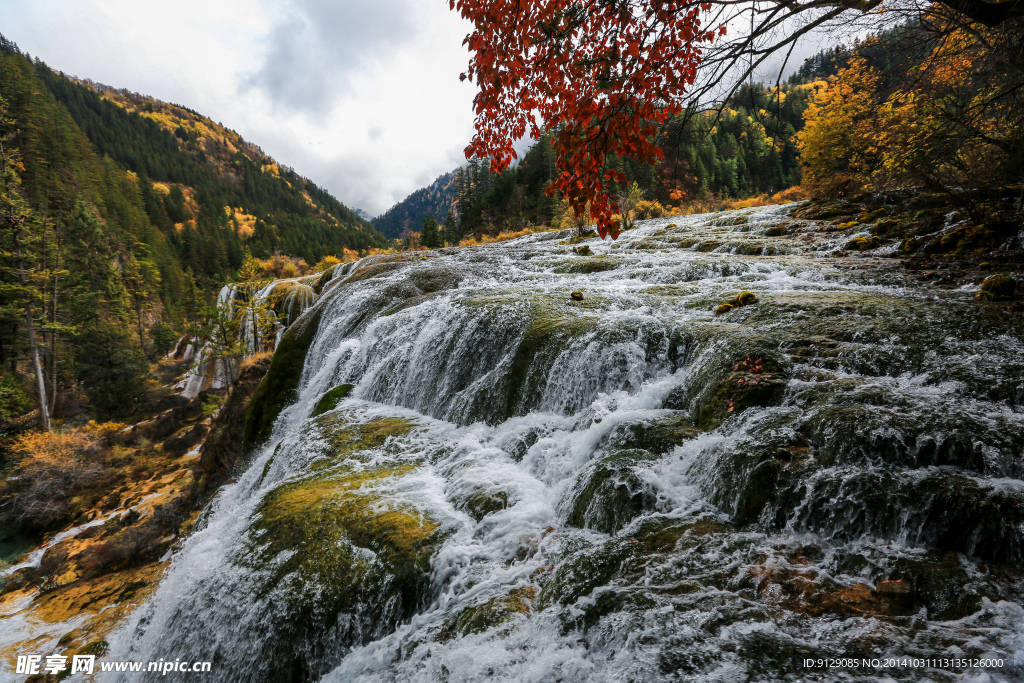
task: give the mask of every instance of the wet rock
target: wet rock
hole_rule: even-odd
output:
[[[210,428],[205,424],[199,424],[194,426],[178,436],[166,440],[163,445],[163,450],[169,454],[178,455],[185,453],[193,447],[202,442],[208,433]]]
[[[560,273],[567,273],[588,274],[613,270],[619,266],[620,262],[606,255],[600,255],[575,260],[556,267],[554,271]]]
[[[260,356],[246,361],[241,368],[238,379],[232,387],[228,396],[212,425],[201,455],[200,465],[208,474],[229,472],[240,461],[244,454],[243,445],[246,418],[251,400],[271,364],[271,356]]]
[[[478,522],[488,515],[508,508],[510,503],[514,503],[515,499],[508,491],[504,490],[481,487],[475,487],[463,498],[452,501],[456,508],[465,512]]]
[[[319,326],[321,308],[315,307],[310,309],[285,331],[271,361],[269,368],[253,395],[247,411],[242,450],[247,451],[270,435],[274,422],[282,409],[293,402],[307,353]]]
[[[584,297],[581,291],[573,291],[570,296],[574,300],[578,301],[582,301]]]
[[[334,409],[338,404],[342,400],[350,394],[355,385],[349,384],[342,384],[331,389],[322,396],[318,401],[313,411],[313,416],[316,417]]]
[[[700,434],[701,430],[694,425],[692,420],[684,411],[666,417],[620,425],[603,440],[601,448],[638,449],[654,454],[664,454]]]
[[[988,278],[981,283],[980,290],[975,294],[975,298],[982,301],[1001,301],[1012,300],[1016,298],[1019,286],[1017,280],[1011,276],[1005,275],[996,275]]]
[[[732,414],[738,414],[749,407],[776,405],[780,400],[787,384],[782,364],[774,357],[767,355],[760,357],[748,354],[744,359],[737,361],[727,373],[707,385],[698,397],[694,409],[696,426],[704,430],[714,429]]]
[[[876,248],[880,245],[880,239],[876,236],[869,237],[860,236],[848,241],[844,248],[849,251],[863,251]]]
[[[828,470],[807,481],[798,506],[789,503],[789,524],[798,529],[814,530],[828,537],[843,539],[869,535],[885,538],[900,538],[907,542],[946,551],[952,550],[993,562],[1020,562],[1024,554],[1024,492],[1010,487],[981,481],[955,472],[935,468],[921,471]]]
[[[757,298],[754,293],[747,291],[743,291],[731,300],[720,305],[715,310],[715,314],[720,315],[728,312],[734,309],[753,304],[757,302]]]
[[[438,638],[443,642],[462,636],[483,632],[489,629],[509,623],[519,616],[529,614],[536,599],[538,591],[535,586],[528,586],[511,591],[503,596],[493,598],[482,604],[467,608],[447,620]]]
[[[346,465],[342,452],[358,453],[366,443],[342,438],[333,466],[299,480],[279,486],[265,497],[253,519],[247,549],[238,554],[235,561],[261,573],[261,588],[249,600],[274,620],[273,639],[261,634],[266,665],[260,680],[284,679],[297,670],[309,671],[316,678],[333,668],[349,648],[385,634],[428,604],[431,596],[431,556],[447,534],[440,522],[402,502],[392,491],[417,467],[414,463],[373,465],[353,469]]]
[[[640,450],[621,451],[604,457],[586,469],[578,478],[570,493],[567,523],[582,528],[587,528],[614,534],[638,516],[655,508],[657,497],[652,487],[639,476],[636,470],[641,464],[654,458],[653,454]]]

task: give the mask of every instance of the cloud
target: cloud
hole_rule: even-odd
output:
[[[264,42],[263,64],[243,82],[243,88],[252,87],[263,90],[275,105],[312,114],[326,115],[338,97],[356,95],[356,82],[368,71],[388,63],[388,57],[412,38],[417,24],[423,25],[422,3],[411,0],[290,0],[267,8],[272,18],[272,26]]]
[[[346,204],[378,214],[434,178],[464,162],[462,151],[472,135],[474,87],[457,79],[469,59],[461,43],[469,27],[440,0],[178,0],[172,5],[134,0],[3,0],[0,4],[0,26],[7,37],[58,70],[186,105],[233,129],[277,159],[328,190]]]

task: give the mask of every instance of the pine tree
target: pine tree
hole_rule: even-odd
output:
[[[31,208],[20,194],[21,183],[17,170],[20,164],[17,150],[12,143],[13,134],[10,130],[14,122],[8,118],[6,102],[0,97],[0,218],[4,232],[4,248],[0,254],[5,262],[3,282],[5,292],[3,310],[8,316],[19,313],[24,316],[30,354],[37,387],[41,429],[51,432],[50,405],[47,399],[46,380],[40,356],[40,341],[36,335],[36,317],[43,309],[43,286],[37,281],[39,270],[36,266],[37,255],[33,251],[45,237]]]
[[[455,246],[459,245],[460,237],[457,232],[457,224],[453,213],[449,211],[445,219],[443,232],[444,238],[444,242],[449,245]]]
[[[424,219],[423,228],[421,234],[420,241],[421,245],[428,248],[433,249],[439,246],[440,237],[438,231],[438,225],[436,220],[432,216],[428,216]]]

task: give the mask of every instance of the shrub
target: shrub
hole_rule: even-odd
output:
[[[635,215],[638,220],[665,217],[667,214],[665,207],[656,201],[642,200],[636,204]]]
[[[0,488],[0,508],[3,512],[1,521],[16,529],[48,531],[70,522],[78,512],[84,501],[75,493],[95,483],[105,472],[105,468],[90,458],[100,441],[84,431],[29,433],[21,436],[13,445],[12,452],[20,460],[13,476],[7,479]]]

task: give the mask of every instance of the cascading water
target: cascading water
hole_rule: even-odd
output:
[[[970,300],[970,293],[908,286],[891,261],[838,259],[805,247],[785,206],[720,214],[647,221],[614,243],[590,240],[591,256],[573,254],[564,234],[546,233],[477,248],[367,258],[308,285],[319,297],[285,332],[250,416],[260,444],[235,482],[223,489],[172,564],[155,595],[112,640],[112,660],[211,660],[217,681],[559,681],[912,679],[954,681],[961,673],[918,667],[872,672],[803,669],[805,657],[997,657],[1024,665],[1024,576],[1019,569],[1024,551],[1024,323]],[[717,317],[712,310],[744,289],[759,300]],[[1020,668],[962,674],[982,680],[1010,679]]]
[[[321,279],[328,280],[337,268],[333,268],[326,275],[321,273],[297,278],[272,282],[255,293],[256,300],[267,307],[274,316],[271,322],[273,339],[257,341],[252,318],[240,303],[246,296],[231,285],[224,285],[218,294],[217,305],[222,314],[237,319],[239,328],[237,337],[247,356],[262,352],[266,347],[275,348],[287,326],[296,320],[314,302],[316,295],[313,286]],[[179,384],[183,396],[191,400],[205,389],[214,388],[221,389],[231,384],[233,372],[227,359],[217,357],[209,343],[199,349],[191,368]],[[190,343],[181,359],[185,361],[191,360],[194,352]],[[193,338],[188,336],[179,341],[178,346]],[[173,357],[179,354],[177,348],[169,356]]]

